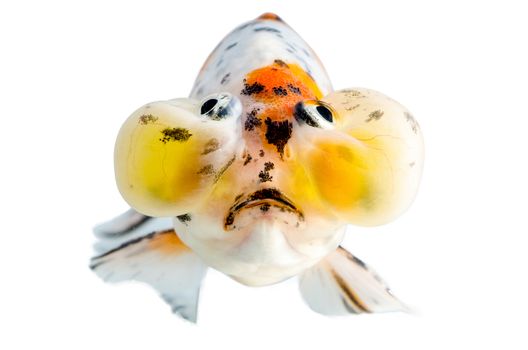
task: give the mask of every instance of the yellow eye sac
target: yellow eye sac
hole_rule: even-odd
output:
[[[335,130],[311,129],[306,141],[313,145],[309,152],[303,152],[304,162],[309,172],[322,200],[340,217],[347,222],[360,225],[379,225],[392,220],[404,211],[411,203],[418,187],[423,161],[423,140],[418,125],[407,110],[395,101],[375,91],[363,89],[349,89],[332,93],[323,99],[335,112]]]
[[[174,216],[187,213],[200,204],[212,189],[213,176],[211,176],[212,163],[226,156],[217,152],[226,138],[220,129],[225,127],[221,122],[209,122],[197,113],[200,105],[197,101],[182,99],[148,104],[132,114],[123,125],[118,135],[115,148],[115,172],[117,185],[125,200],[134,208],[140,212],[152,216]]]

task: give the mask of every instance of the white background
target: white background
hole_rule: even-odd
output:
[[[317,1],[93,1],[3,1],[0,6],[0,150],[1,154],[0,299],[0,349],[283,349],[527,349],[528,304],[527,173],[528,21],[521,1]],[[351,228],[344,245],[376,269],[388,281],[396,295],[419,311],[417,315],[391,314],[327,318],[311,312],[301,301],[295,280],[265,288],[244,287],[215,272],[209,273],[203,288],[198,327],[176,318],[150,288],[137,284],[108,285],[99,280],[87,267],[93,241],[90,227],[127,209],[114,186],[112,158],[113,142],[120,125],[132,110],[149,101],[186,96],[203,61],[223,36],[237,25],[269,10],[278,13],[318,52],[336,88],[367,87],[382,91],[407,106],[420,122],[426,141],[426,162],[420,193],[410,210],[393,223],[377,228]]]

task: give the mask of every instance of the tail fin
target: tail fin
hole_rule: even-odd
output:
[[[395,311],[407,311],[407,307],[394,296],[384,282],[364,263],[340,246],[339,248],[313,267],[301,274],[299,282],[301,294],[312,310],[325,315],[338,315]]]

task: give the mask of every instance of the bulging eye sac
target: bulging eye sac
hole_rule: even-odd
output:
[[[331,93],[322,99],[323,105],[331,107],[334,122],[332,130],[311,129],[303,134],[305,138],[304,143],[310,145],[309,150],[305,147],[297,152],[306,168],[321,199],[336,214],[346,222],[361,225],[379,225],[392,220],[404,211],[413,200],[420,181],[423,159],[423,141],[420,129],[414,118],[407,109],[395,101],[376,91],[364,89],[348,89]],[[327,111],[319,111],[323,116]],[[304,111],[310,111],[305,106]]]
[[[231,125],[236,119],[219,121],[206,120],[199,114],[200,102],[189,99],[177,99],[151,103],[140,108],[129,117],[120,130],[115,144],[114,160],[116,181],[123,198],[137,211],[150,216],[174,216],[187,213],[204,201],[213,188],[214,177],[212,173],[216,165],[226,163],[231,157],[235,137],[231,134],[235,128]]]

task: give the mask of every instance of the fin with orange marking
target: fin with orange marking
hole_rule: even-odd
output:
[[[151,217],[142,214],[133,209],[129,210],[114,218],[98,225],[93,230],[98,241],[94,245],[94,249],[97,254],[101,254],[110,250],[118,247],[126,242],[146,235],[156,231],[162,231],[170,229],[173,227],[172,217]]]
[[[173,230],[165,230],[156,232],[136,238],[93,258],[90,264],[91,269],[106,282],[119,282],[129,280],[137,280],[148,284],[158,291],[160,295],[171,307],[173,312],[192,322],[196,322],[198,301],[201,282],[206,273],[207,267],[188,247],[183,244]]]
[[[343,248],[339,248],[313,267],[301,274],[299,282],[302,296],[312,310],[325,315],[339,315],[394,311],[407,311],[406,306],[397,299],[390,291],[384,282],[368,267],[360,260]]]

